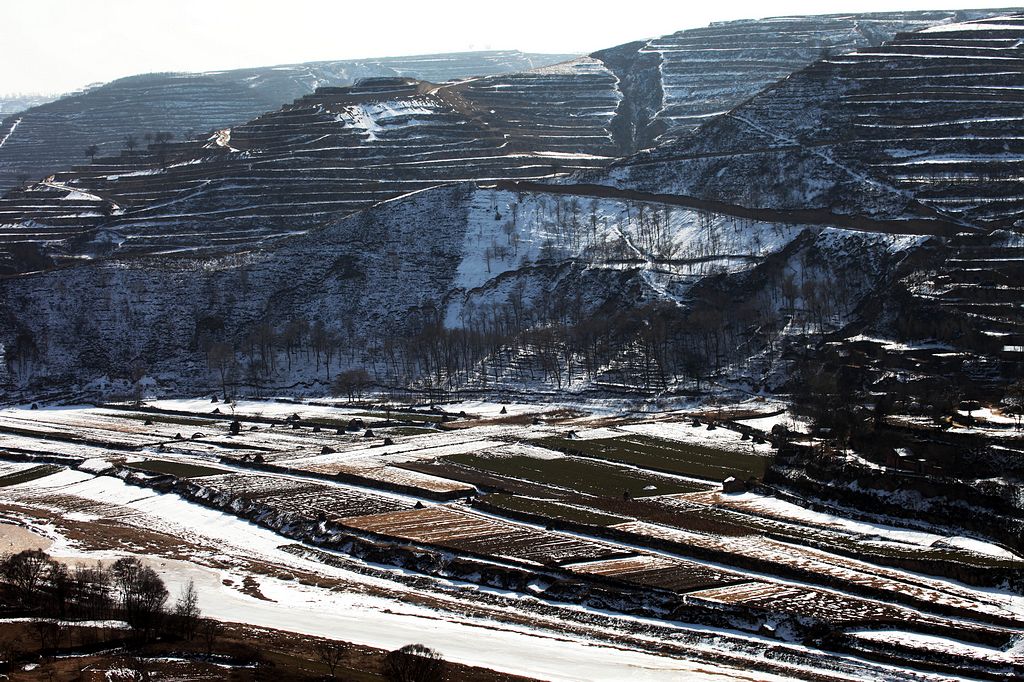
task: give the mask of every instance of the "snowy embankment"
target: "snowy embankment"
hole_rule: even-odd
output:
[[[936,546],[950,546],[1000,559],[1019,560],[1022,558],[999,545],[967,537],[950,537],[937,534],[898,528],[881,524],[856,521],[816,511],[773,497],[748,492],[722,495],[718,498],[721,504],[757,514],[808,525],[840,529],[879,540],[927,547]]]

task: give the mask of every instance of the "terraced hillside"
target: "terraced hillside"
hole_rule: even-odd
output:
[[[322,88],[284,108],[218,133],[204,142],[150,145],[144,152],[123,153],[55,176],[26,190],[12,191],[0,203],[0,222],[15,225],[3,232],[10,271],[38,268],[85,254],[162,252],[171,250],[245,248],[264,240],[320,225],[342,215],[405,194],[448,182],[517,178],[526,179],[604,165],[613,151],[607,127],[618,102],[612,75],[590,59],[564,63],[557,71],[482,78],[453,86],[439,86],[404,78],[366,79],[351,87]],[[487,97],[493,91],[502,92],[500,106]]]
[[[989,159],[993,140],[1010,145],[997,163],[1013,164],[1013,116],[985,116],[991,135],[923,136],[897,121],[960,121],[974,82],[962,84],[966,63],[984,90],[1012,97],[1018,20],[1012,17],[953,25],[810,66],[674,144],[602,169],[615,151],[615,121],[628,97],[605,62],[589,57],[534,71],[437,85],[402,78],[372,79],[348,88],[325,88],[249,123],[224,129],[202,142],[157,144],[79,168],[6,198],[7,220],[33,215],[5,230],[9,272],[66,266],[55,273],[11,278],[2,312],[7,384],[21,389],[129,376],[141,365],[190,390],[225,383],[321,390],[337,369],[368,367],[374,380],[443,390],[540,385],[558,390],[631,392],[698,391],[710,376],[758,388],[784,386],[797,358],[786,350],[867,331],[892,334],[892,320],[947,319],[912,313],[916,304],[941,305],[959,320],[938,330],[898,330],[900,334],[944,335],[991,360],[1010,351],[959,332],[979,313],[991,314],[982,329],[1015,340],[1016,288],[1007,281],[950,287],[936,298],[920,285],[939,272],[938,285],[969,274],[972,268],[949,268],[957,251],[1009,263],[1011,239],[972,246],[969,226],[984,234],[992,222],[936,208],[925,184],[896,186],[872,159],[913,159],[929,150]],[[925,69],[928,84],[958,83],[926,100],[904,68]],[[535,179],[589,169],[553,185]],[[946,358],[924,371],[940,377]],[[476,181],[424,192],[452,181]],[[83,255],[110,261],[76,263]]]
[[[627,161],[612,172],[613,185],[713,199],[750,207],[826,210],[839,213],[901,217],[944,216],[965,226],[1006,227],[1016,224],[1024,204],[1017,181],[1020,171],[1024,119],[1019,114],[1024,32],[1024,18],[1015,15],[930,28],[920,32],[903,34],[885,45],[823,60],[787,78],[681,141]]]
[[[0,122],[0,140],[9,135],[0,148],[0,192],[26,180],[37,179],[83,161],[86,148],[96,144],[102,156],[120,151],[127,135],[142,136],[149,133],[172,132],[179,140],[217,128],[243,122],[325,85],[342,86],[364,77],[383,76],[412,77],[437,82],[466,77],[524,70],[569,59],[570,55],[525,54],[515,51],[489,51],[374,59],[321,62],[203,73],[148,74],[125,78],[25,110]]]
[[[681,137],[708,120],[726,112],[769,85],[822,58],[845,54],[867,46],[878,45],[893,38],[898,32],[914,31],[938,24],[991,15],[990,11],[935,11],[786,17],[720,22],[594,53],[618,75],[625,97],[614,130],[623,155]]]
[[[950,21],[957,13],[941,12],[847,17],[832,16],[729,23],[680,33],[643,44],[631,44],[553,66],[512,74],[487,76],[437,88],[402,81],[370,83],[351,90],[325,87],[291,105],[195,143],[162,140],[143,149],[105,156],[28,188],[11,191],[0,203],[0,223],[11,225],[1,233],[3,269],[12,272],[44,268],[67,259],[115,252],[156,253],[170,250],[244,248],[254,242],[323,224],[334,216],[433,185],[452,181],[537,178],[606,165],[612,158],[656,141],[641,130],[685,132],[703,117],[738,102],[773,79],[829,51],[841,52],[891,35],[897,30]],[[680,114],[686,108],[705,113]]]

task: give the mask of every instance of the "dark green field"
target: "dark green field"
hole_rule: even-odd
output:
[[[635,497],[699,491],[705,488],[697,484],[674,480],[646,472],[623,468],[575,457],[560,457],[552,459],[542,459],[524,455],[494,456],[472,453],[440,457],[439,462],[456,464],[460,466],[512,478],[596,496],[609,497],[621,497],[624,491]],[[643,490],[648,486],[654,485],[655,490]]]
[[[654,470],[720,482],[731,475],[744,480],[751,477],[762,478],[769,462],[769,458],[754,454],[711,448],[704,446],[640,435],[626,437],[583,440],[549,437],[533,441],[538,445],[569,454],[624,463]]]
[[[588,509],[567,505],[552,501],[505,494],[492,494],[481,498],[482,505],[498,513],[504,510],[533,514],[554,520],[562,520],[577,523],[606,526],[633,520],[627,517],[611,515]]]
[[[55,473],[63,469],[60,466],[47,464],[34,467],[21,471],[8,474],[0,477],[0,487],[4,487],[24,483],[41,478]]]

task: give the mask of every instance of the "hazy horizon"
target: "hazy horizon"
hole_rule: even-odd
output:
[[[999,7],[1001,3],[862,0],[823,3],[806,0],[787,0],[767,6],[747,0],[726,0],[707,7],[685,8],[675,3],[631,0],[628,14],[614,15],[591,3],[522,1],[512,11],[486,12],[476,3],[459,0],[436,3],[391,2],[385,22],[361,9],[318,0],[291,0],[286,14],[270,3],[220,0],[133,3],[127,0],[109,0],[101,4],[56,0],[43,4],[19,4],[7,9],[5,42],[10,56],[0,64],[0,95],[58,94],[136,74],[155,72],[197,72],[309,62],[480,50],[520,50],[524,52],[578,54],[719,21],[796,14],[824,14],[932,9],[967,9]]]

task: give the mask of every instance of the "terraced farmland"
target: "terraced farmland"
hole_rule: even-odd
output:
[[[741,574],[722,571],[696,563],[657,555],[637,555],[628,557],[603,560],[574,564],[569,567],[573,572],[602,576],[622,580],[627,582],[680,593],[686,593],[734,584],[750,584],[747,577]]]
[[[618,548],[598,541],[588,540],[561,533],[544,531],[451,507],[432,507],[432,508],[350,519],[345,523],[357,529],[472,553],[512,559],[543,565],[600,558],[622,552]]]
[[[197,482],[202,488],[199,494],[203,496],[219,495],[246,505],[258,505],[274,512],[293,515],[301,518],[314,519],[320,516],[330,519],[339,519],[356,516],[376,514],[410,508],[413,504],[407,500],[348,487],[328,485],[304,480],[252,474],[220,474],[200,477]]]
[[[715,449],[701,445],[684,443],[645,436],[614,437],[583,440],[559,438],[547,438],[536,440],[537,444],[567,453],[639,466],[653,470],[716,481],[721,481],[729,477],[735,477],[739,479],[759,478],[763,475],[769,460],[760,454],[746,454],[733,450]]]
[[[573,56],[526,54],[514,51],[473,52],[294,64],[204,73],[147,74],[125,78],[22,111],[0,122],[0,139],[15,120],[18,126],[0,152],[0,192],[14,186],[20,177],[40,178],[82,162],[82,152],[89,144],[98,144],[102,156],[110,156],[128,134],[140,135],[154,131],[169,131],[179,139],[245,121],[314,90],[321,85],[342,86],[361,78],[393,76],[411,77],[435,82],[514,71],[560,62]]]
[[[152,514],[209,515],[199,528],[173,537],[174,550],[238,517],[275,538],[266,548],[285,543],[305,562],[322,550],[328,564],[304,563],[303,589],[317,589],[316,569],[348,564],[373,577],[374,590],[396,575],[433,600],[455,591],[499,588],[482,603],[508,593],[549,620],[567,608],[586,623],[599,616],[604,625],[641,618],[644,637],[661,637],[660,629],[691,621],[702,629],[759,632],[764,641],[786,642],[795,636],[812,648],[823,631],[835,637],[897,625],[914,633],[1007,647],[1024,621],[1024,598],[991,582],[1020,573],[1024,560],[1009,553],[993,563],[968,563],[988,585],[977,588],[943,577],[875,563],[861,535],[869,532],[922,553],[945,552],[944,560],[953,563],[1005,551],[978,539],[964,548],[929,547],[930,537],[813,512],[760,493],[722,494],[708,485],[653,470],[649,462],[613,463],[610,458],[568,456],[530,444],[527,434],[577,444],[646,440],[659,428],[673,447],[696,446],[703,457],[751,457],[728,449],[732,434],[721,434],[722,450],[709,448],[706,430],[668,427],[658,419],[574,416],[533,426],[513,409],[508,416],[458,417],[458,428],[397,436],[393,445],[366,443],[362,435],[315,429],[314,418],[325,424],[352,418],[353,408],[246,401],[214,416],[207,401],[170,402],[141,411],[95,408],[8,410],[1,415],[11,424],[33,423],[38,439],[57,430],[86,429],[90,442],[205,420],[208,434],[196,439],[131,445],[132,450],[104,449],[69,438],[62,440],[64,466],[13,463],[1,468],[0,513],[21,518],[60,509],[76,538],[112,538],[119,548],[172,542],[155,532],[139,536]],[[471,499],[445,502],[414,494],[429,484]],[[931,667],[900,644],[882,658],[925,667]],[[404,472],[410,493],[398,493],[387,472]],[[290,581],[293,569],[263,568],[277,581]],[[222,567],[225,556],[207,549],[197,555]],[[522,619],[518,608],[502,603],[503,618]],[[516,494],[494,492],[482,482],[507,484]],[[330,473],[336,471],[362,474],[358,485]],[[263,578],[248,580],[273,594],[277,584]],[[236,437],[227,428],[235,417],[245,426]],[[971,664],[990,670],[987,659],[970,654]],[[829,550],[848,540],[845,554]],[[321,452],[324,443],[334,443],[335,452]]]
[[[752,96],[769,84],[825,55],[839,55],[892,38],[898,33],[987,13],[925,12],[729,22],[626,45],[543,67],[544,57],[503,53],[455,58],[392,60],[354,64],[330,63],[239,73],[136,77],[41,107],[4,123],[16,132],[0,151],[0,168],[47,167],[49,179],[13,189],[0,201],[0,271],[21,272],[50,267],[83,256],[240,252],[260,243],[320,227],[343,215],[426,188],[459,181],[533,180],[604,168],[614,160],[683,134]],[[68,160],[32,160],[33,135],[53,143],[57,129],[83,124],[77,135],[60,134],[84,149],[94,132],[94,115],[75,122],[65,109],[98,101],[108,108],[112,92],[125,91],[140,99],[165,97],[164,88],[201,101],[220,85],[231,85],[207,106],[176,107],[173,115],[163,112],[173,130],[188,127],[201,131],[188,139],[117,152],[107,145],[91,164],[72,167],[70,152],[61,144],[46,145]],[[443,80],[476,63],[475,77],[448,84]],[[253,108],[251,98],[272,93],[282,98]],[[230,109],[238,97],[239,114],[229,119],[219,107]],[[352,85],[340,84],[358,74],[369,77]],[[125,125],[119,113],[113,126]]]
[[[633,497],[637,497],[693,491],[704,489],[701,484],[657,475],[657,473],[641,471],[597,463],[576,457],[532,457],[528,455],[502,454],[471,454],[446,456],[436,461],[441,470],[458,477],[458,472],[444,467],[450,463],[462,468],[491,473],[510,479],[515,479],[589,495],[608,497],[620,497],[625,493]]]

